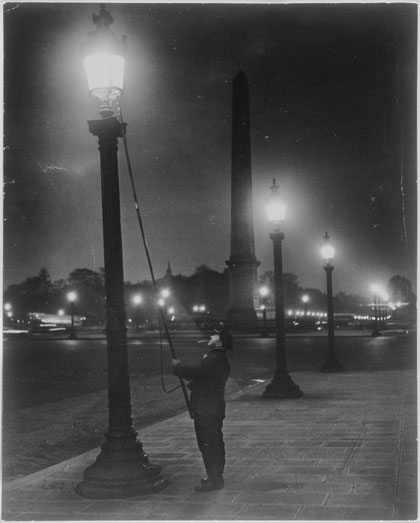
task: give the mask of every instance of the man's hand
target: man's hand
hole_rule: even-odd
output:
[[[174,368],[179,365],[181,364],[181,360],[179,359],[172,359],[172,367]]]

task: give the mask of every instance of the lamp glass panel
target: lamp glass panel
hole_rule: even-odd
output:
[[[269,222],[274,223],[279,223],[285,221],[285,215],[286,211],[284,205],[279,198],[273,198],[268,201],[267,206],[267,215]]]
[[[97,91],[115,89],[122,92],[123,87],[125,59],[120,55],[104,53],[95,53],[85,57],[83,61],[87,77],[89,89],[94,95]]]
[[[321,254],[322,258],[326,260],[333,259],[335,254],[335,250],[334,246],[331,243],[327,242],[321,247]]]

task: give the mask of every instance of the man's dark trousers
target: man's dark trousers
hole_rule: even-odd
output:
[[[208,478],[213,481],[222,480],[225,463],[225,448],[222,431],[223,420],[224,416],[216,415],[206,415],[194,414],[194,424],[199,450],[201,451]]]

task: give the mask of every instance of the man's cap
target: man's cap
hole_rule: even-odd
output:
[[[229,350],[233,350],[233,338],[231,334],[225,329],[214,329],[214,330],[218,335],[219,333],[220,340],[224,349],[228,351]]]

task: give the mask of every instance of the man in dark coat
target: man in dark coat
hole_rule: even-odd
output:
[[[191,391],[190,398],[198,447],[202,454],[207,476],[201,480],[201,484],[194,489],[199,492],[203,492],[222,489],[224,485],[223,474],[225,463],[225,447],[223,439],[222,427],[225,414],[225,385],[230,373],[230,362],[226,355],[227,351],[233,349],[233,338],[227,330],[221,330],[212,335],[208,344],[211,348],[209,352],[204,355],[202,361],[196,366],[184,365],[178,358],[172,361],[174,375],[191,381],[188,385]]]

